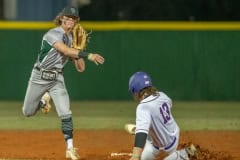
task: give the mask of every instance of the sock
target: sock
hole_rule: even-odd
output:
[[[69,149],[73,147],[73,139],[68,139],[66,143],[67,143],[67,149]]]
[[[70,117],[71,118],[62,119],[62,131],[64,135],[65,140],[67,145],[67,149],[71,148],[72,146],[73,148],[73,127],[72,118]]]

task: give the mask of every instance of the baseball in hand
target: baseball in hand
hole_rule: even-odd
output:
[[[136,125],[134,124],[125,124],[124,128],[127,133],[134,135],[135,133]]]

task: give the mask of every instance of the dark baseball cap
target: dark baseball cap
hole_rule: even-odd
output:
[[[79,13],[78,8],[70,6],[66,7],[62,10],[62,15],[65,16],[73,16],[79,18]]]

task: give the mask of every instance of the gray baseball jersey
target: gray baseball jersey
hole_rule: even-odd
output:
[[[62,42],[70,47],[72,42],[72,35],[67,36],[62,28],[63,27],[57,27],[48,31],[43,37],[42,42],[41,49],[38,55],[37,61],[34,65],[28,85],[24,101],[23,107],[23,111],[24,115],[29,116],[34,115],[38,109],[38,105],[41,98],[44,93],[48,91],[52,98],[59,116],[62,117],[67,117],[71,116],[71,113],[69,101],[69,97],[66,89],[63,75],[62,70],[68,61],[69,58],[65,56],[58,51],[52,45],[57,42]]]
[[[43,37],[42,43],[41,45],[41,49],[38,55],[38,58],[36,63],[35,66],[37,66],[40,68],[49,69],[49,70],[53,69],[57,69],[59,70],[63,69],[64,65],[68,62],[68,57],[65,56],[52,47],[53,44],[59,41],[61,41],[65,44],[70,47],[72,42],[72,35],[67,36],[61,26],[48,31]]]

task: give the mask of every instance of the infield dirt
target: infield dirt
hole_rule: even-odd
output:
[[[0,159],[44,159],[61,160],[65,159],[65,143],[61,131],[50,131],[46,130],[40,131],[21,131],[23,130],[16,131],[11,130],[7,131],[3,130],[0,133]],[[124,131],[116,130],[78,130],[74,132],[74,146],[80,149],[78,151],[82,158],[88,160],[128,160],[129,156],[117,156],[111,157],[111,153],[131,153],[134,137],[128,134]],[[183,147],[185,144],[192,143],[196,145],[199,151],[197,160],[240,160],[240,154],[239,150],[240,142],[240,131],[186,131],[181,133],[179,147]]]

